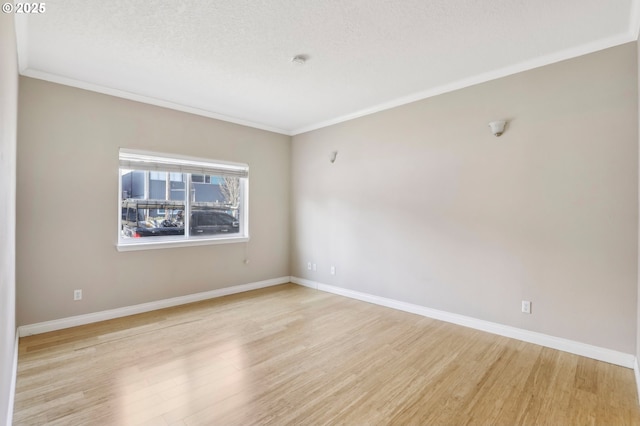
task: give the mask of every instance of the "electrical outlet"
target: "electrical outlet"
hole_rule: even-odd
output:
[[[531,302],[529,301],[524,301],[523,299],[521,309],[523,313],[530,314],[531,314]]]
[[[335,275],[336,274],[336,270],[335,266],[331,266],[330,269],[330,273],[331,275]]]
[[[80,289],[75,289],[73,295],[73,300],[76,301],[82,300],[82,290]]]
[[[314,263],[313,262],[312,269],[314,272],[317,271],[317,265]]]

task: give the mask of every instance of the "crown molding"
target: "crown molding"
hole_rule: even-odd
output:
[[[631,5],[629,27],[629,32],[631,41],[637,41],[640,35],[640,0],[631,0]]]
[[[529,60],[481,74],[436,87],[361,110],[318,123],[296,129],[290,132],[293,136],[330,126],[404,105],[468,87],[505,77],[522,72],[574,58],[637,40],[637,27],[636,34],[624,34],[606,39],[599,40],[595,42]],[[634,0],[634,7],[640,0]],[[640,25],[640,16],[638,20]]]
[[[283,129],[229,116],[222,114],[169,101],[142,95],[130,92],[85,82],[29,68],[23,69],[21,66],[20,75],[32,78],[77,88],[138,102],[209,118],[275,133],[291,136],[291,132]],[[26,55],[19,55],[19,63],[26,62]]]

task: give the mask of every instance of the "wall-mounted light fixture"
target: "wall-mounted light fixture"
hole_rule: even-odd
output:
[[[503,133],[505,128],[506,122],[505,120],[500,120],[498,121],[493,121],[488,124],[490,128],[493,135],[497,137],[501,136]]]
[[[333,151],[331,154],[330,158],[330,162],[333,163],[335,162],[338,154],[338,151]]]
[[[302,54],[298,54],[291,58],[291,62],[297,65],[304,65],[308,59],[309,58],[308,55]]]

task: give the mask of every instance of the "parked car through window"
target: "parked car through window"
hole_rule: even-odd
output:
[[[123,249],[138,244],[163,243],[197,241],[214,241],[248,240],[247,192],[248,184],[248,166],[200,159],[172,158],[161,154],[141,153],[137,151],[120,150],[120,208],[118,248]]]

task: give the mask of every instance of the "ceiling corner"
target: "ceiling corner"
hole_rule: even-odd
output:
[[[14,20],[17,52],[18,58],[18,66],[21,74],[28,69],[29,65],[28,58],[28,24],[27,20],[28,16],[25,14],[14,14]]]
[[[630,24],[629,32],[631,37],[633,41],[637,41],[639,37],[640,33],[640,0],[631,0],[630,20],[629,24]]]

